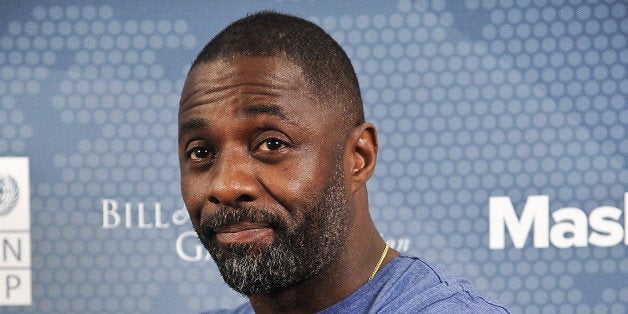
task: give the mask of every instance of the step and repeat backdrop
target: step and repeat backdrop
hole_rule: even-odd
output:
[[[0,301],[0,312],[73,312],[193,313],[220,308],[232,308],[246,300],[225,286],[215,266],[196,237],[180,196],[177,150],[177,107],[183,82],[192,60],[209,39],[233,20],[265,8],[303,16],[321,25],[345,48],[353,62],[361,84],[367,119],[378,127],[381,147],[376,173],[369,183],[371,212],[382,235],[394,249],[426,259],[470,280],[517,313],[624,313],[628,311],[627,204],[628,111],[627,48],[628,21],[626,1],[469,0],[465,1],[257,1],[133,2],[95,1],[3,1],[0,5]]]

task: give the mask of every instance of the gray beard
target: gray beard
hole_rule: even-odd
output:
[[[302,209],[304,218],[302,223],[289,233],[284,221],[270,213],[247,208],[219,211],[200,228],[200,239],[213,257],[226,283],[237,292],[246,295],[268,295],[319,274],[337,257],[339,251],[345,248],[345,239],[349,222],[349,210],[341,163],[336,163],[336,167],[331,172],[328,180],[320,193],[309,197],[313,202]],[[275,230],[275,236],[272,244],[256,250],[249,244],[239,244],[223,245],[219,244],[209,230],[217,224],[227,221],[241,220],[243,219],[266,222]]]

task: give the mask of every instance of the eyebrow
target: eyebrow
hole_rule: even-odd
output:
[[[188,121],[179,126],[179,130],[178,141],[180,142],[184,134],[185,134],[191,131],[202,129],[206,129],[209,127],[209,123],[205,120],[201,119],[192,119]]]
[[[266,115],[276,117],[283,121],[294,124],[284,113],[280,106],[269,104],[258,104],[243,107],[239,110],[238,115],[244,118],[249,118],[262,115]],[[198,118],[194,118],[187,121],[179,126],[178,142],[180,142],[183,136],[188,133],[195,130],[206,129],[210,127],[210,123],[206,120]]]

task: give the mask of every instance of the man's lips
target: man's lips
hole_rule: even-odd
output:
[[[215,234],[217,241],[224,244],[243,243],[262,242],[268,244],[272,243],[273,229],[268,225],[263,223],[245,222],[242,222],[215,229]]]

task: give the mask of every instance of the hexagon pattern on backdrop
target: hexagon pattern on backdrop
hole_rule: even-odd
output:
[[[303,16],[322,26],[346,49],[353,62],[361,84],[367,119],[378,127],[380,151],[376,172],[369,184],[371,211],[381,233],[394,246],[465,277],[518,313],[626,313],[628,302],[626,244],[609,247],[533,248],[531,238],[521,250],[508,242],[503,250],[488,249],[488,199],[492,196],[509,196],[519,214],[529,195],[550,195],[550,210],[573,206],[587,213],[604,204],[622,209],[628,183],[626,127],[628,123],[626,65],[628,61],[626,4],[619,1],[404,1],[369,3],[321,1],[284,1],[244,3],[237,7],[219,2],[176,8],[166,2],[145,3],[59,2],[36,3],[9,1],[0,6],[9,15],[0,17],[0,156],[30,156],[31,164],[33,307],[1,308],[1,312],[190,312],[233,307],[245,301],[225,286],[212,262],[194,254],[199,241],[184,236],[192,227],[182,214],[176,147],[177,109],[181,87],[191,61],[207,40],[232,21],[250,12],[270,8]],[[121,216],[117,227],[113,216],[102,213],[115,205]],[[143,205],[146,224],[142,226],[138,213]],[[133,220],[125,220],[125,202]]]

